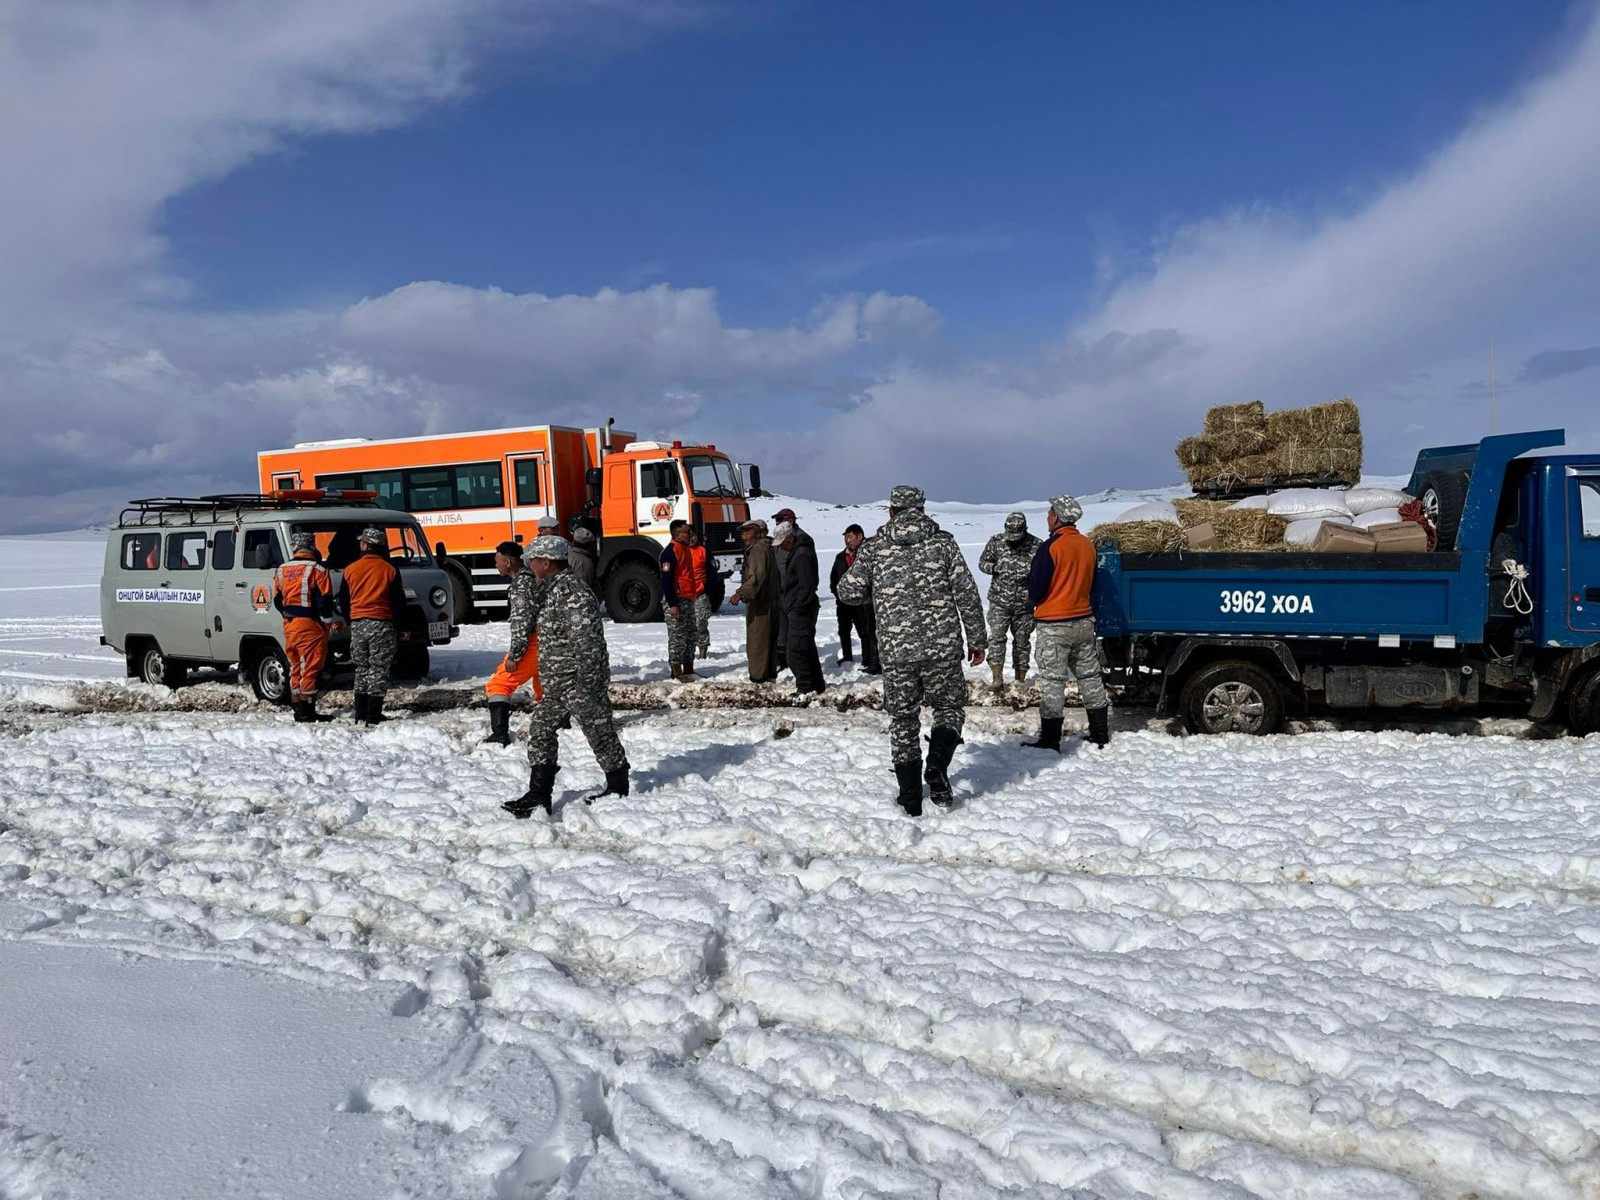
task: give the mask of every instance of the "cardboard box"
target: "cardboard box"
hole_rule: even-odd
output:
[[[1426,529],[1414,522],[1401,522],[1374,526],[1367,531],[1374,537],[1376,553],[1425,553],[1429,550]]]
[[[1208,522],[1189,527],[1183,532],[1189,549],[1196,550],[1218,550],[1220,543],[1214,525]]]
[[[1375,550],[1375,539],[1370,533],[1350,525],[1331,521],[1324,521],[1311,547],[1315,553],[1369,553]]]

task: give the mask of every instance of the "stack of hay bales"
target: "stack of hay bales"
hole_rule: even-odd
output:
[[[1189,552],[1254,552],[1283,550],[1287,521],[1258,507],[1240,508],[1227,502],[1184,497],[1169,504],[1142,505],[1124,514],[1118,521],[1095,526],[1091,535],[1096,544],[1115,542],[1124,553],[1137,554]],[[1215,544],[1200,546],[1193,545],[1187,532],[1209,526]]]
[[[1267,413],[1260,402],[1213,407],[1206,416],[1203,434],[1179,442],[1176,455],[1191,484],[1197,488],[1214,484],[1225,491],[1241,483],[1265,480],[1268,476],[1280,481],[1317,479],[1352,485],[1360,480],[1363,448],[1359,410],[1352,400],[1345,398],[1331,403]]]

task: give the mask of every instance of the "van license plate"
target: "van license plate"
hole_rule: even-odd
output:
[[[428,629],[428,636],[430,641],[447,641],[449,637],[449,623],[445,621],[429,622]]]

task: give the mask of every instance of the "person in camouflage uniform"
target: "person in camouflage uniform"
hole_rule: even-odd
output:
[[[1028,532],[1026,518],[1022,512],[1013,512],[1006,517],[1003,534],[996,534],[989,539],[979,558],[978,570],[992,577],[988,595],[989,656],[995,690],[1003,686],[1005,652],[1008,634],[1012,639],[1014,677],[1019,684],[1025,681],[1031,656],[1031,642],[1034,624],[1027,584],[1034,555],[1043,541]]]
[[[877,624],[879,658],[884,677],[884,707],[890,718],[891,753],[899,787],[898,803],[911,816],[921,816],[924,778],[935,803],[948,805],[953,797],[947,772],[964,726],[966,695],[963,658],[978,666],[984,661],[987,641],[979,592],[955,539],[925,515],[923,491],[906,484],[891,489],[889,522],[862,545],[855,562],[839,581],[838,598],[849,605],[871,601]],[[920,749],[920,709],[924,703],[935,710],[925,773]]]
[[[399,646],[398,623],[405,613],[406,601],[399,572],[389,560],[387,534],[381,527],[367,526],[359,536],[360,556],[342,570],[338,607],[350,630],[350,655],[354,670],[354,714],[357,721],[374,726],[386,719],[382,714],[392,666]]]
[[[579,725],[605,774],[605,789],[588,799],[610,794],[629,795],[629,765],[616,729],[609,694],[610,673],[609,656],[600,611],[593,593],[568,569],[569,542],[556,535],[536,537],[527,551],[528,570],[535,580],[512,638],[511,652],[526,651],[528,637],[537,634],[543,695],[533,707],[529,731],[530,782],[526,794],[502,806],[518,819],[526,819],[536,807],[550,812],[558,754],[558,729],[569,716]]]

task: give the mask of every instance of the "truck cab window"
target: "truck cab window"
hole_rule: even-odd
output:
[[[173,533],[167,536],[166,566],[169,571],[204,569],[206,559],[207,535],[201,531]]]
[[[684,458],[684,465],[688,473],[693,494],[701,498],[713,498],[717,497],[736,498],[741,495],[735,480],[731,464],[723,459],[697,455]]]
[[[653,463],[641,464],[641,496],[645,498],[682,495],[683,490],[681,480],[676,464],[669,461]]]
[[[1600,540],[1600,476],[1595,477],[1581,477],[1577,479],[1580,507],[1582,532],[1584,540]]]

